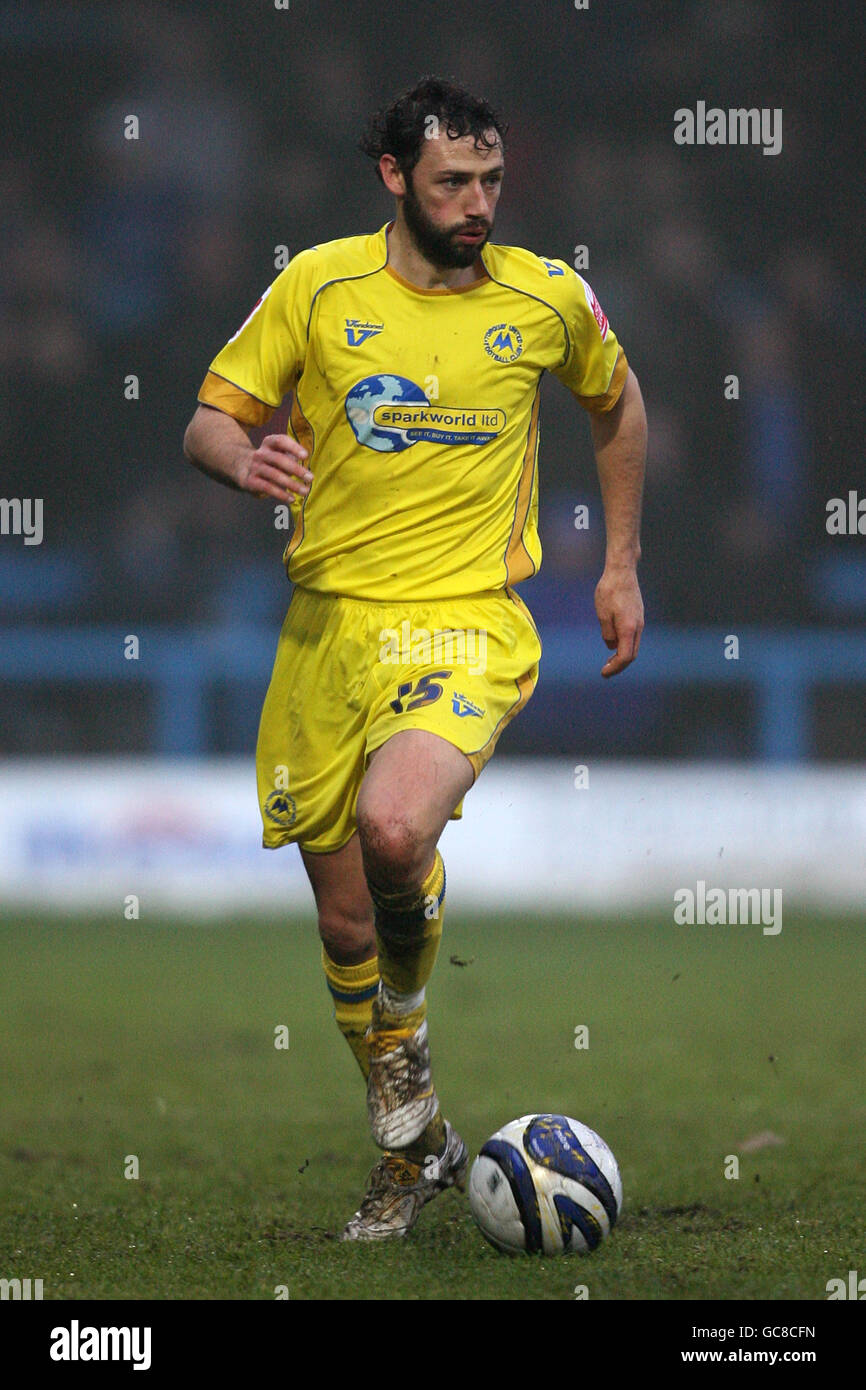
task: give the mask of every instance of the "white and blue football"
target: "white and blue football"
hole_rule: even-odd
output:
[[[474,1162],[469,1179],[469,1201],[473,1215],[484,1236],[499,1250],[507,1253],[584,1254],[595,1250],[616,1224],[622,1205],[622,1183],[616,1158],[602,1138],[586,1125],[567,1116],[547,1113],[522,1116],[505,1125],[487,1140]]]

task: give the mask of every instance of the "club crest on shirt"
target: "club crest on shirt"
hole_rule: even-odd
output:
[[[488,328],[484,336],[484,346],[487,353],[497,361],[504,363],[511,363],[521,356],[523,349],[523,339],[520,332],[514,324],[500,323]]]

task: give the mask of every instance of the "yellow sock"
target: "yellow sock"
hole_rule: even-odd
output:
[[[387,894],[368,884],[374,905],[379,971],[383,986],[378,1019],[385,1027],[415,1030],[426,1015],[425,987],[433,971],[441,940],[445,892],[445,868],[438,849],[430,872],[418,889],[398,894]]]
[[[369,1073],[368,1049],[365,1033],[371,1021],[373,1003],[378,993],[379,971],[376,955],[357,965],[341,965],[332,960],[323,946],[322,961],[328,987],[334,1000],[334,1013],[337,1024],[353,1053],[365,1079]]]

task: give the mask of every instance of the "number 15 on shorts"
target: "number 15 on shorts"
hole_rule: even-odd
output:
[[[430,672],[414,682],[405,682],[398,687],[397,698],[390,702],[390,706],[397,714],[413,710],[436,701],[443,695],[443,686],[437,682],[450,678],[453,672],[448,670]],[[408,699],[408,703],[403,703]]]

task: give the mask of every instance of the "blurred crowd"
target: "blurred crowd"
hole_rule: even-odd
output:
[[[0,167],[0,230],[3,246],[0,406],[1,495],[45,497],[45,542],[36,550],[0,542],[0,622],[175,622],[278,621],[288,595],[271,508],[209,483],[184,462],[180,442],[209,362],[274,275],[274,247],[301,248],[383,225],[392,208],[356,145],[367,114],[430,70],[457,79],[492,100],[510,122],[506,180],[494,239],[567,260],[586,246],[585,269],[642,383],[650,424],[642,573],[650,622],[697,625],[860,624],[866,614],[866,559],[858,538],[827,535],[826,501],[866,483],[862,460],[866,274],[858,213],[858,5],[829,38],[812,9],[763,0],[698,0],[653,7],[627,0],[582,11],[517,1],[501,6],[407,3],[389,10],[385,27],[378,5],[293,2],[285,9],[218,4],[90,6],[11,6],[3,23],[0,71],[10,114]],[[540,481],[543,570],[523,591],[540,622],[593,623],[592,593],[604,555],[601,513],[586,423],[577,404],[548,380],[543,403]],[[772,157],[753,147],[687,148],[673,143],[674,111],[702,99],[709,105],[783,108],[783,152]],[[574,528],[575,506],[589,505],[590,528]],[[130,114],[138,119],[139,139],[123,138]]]

